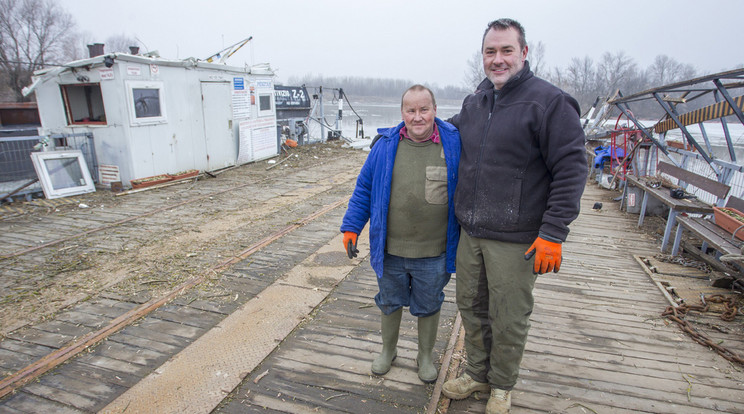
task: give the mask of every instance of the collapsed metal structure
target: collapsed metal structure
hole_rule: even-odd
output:
[[[744,191],[744,166],[738,161],[728,122],[737,121],[744,126],[744,95],[734,93],[744,87],[744,68],[703,76],[650,89],[626,96],[619,91],[606,101],[597,113],[596,117],[586,124],[585,131],[588,137],[602,135],[602,126],[609,118],[615,108],[632,123],[642,136],[647,148],[653,147],[656,152],[660,151],[672,162],[679,167],[689,169],[701,169],[699,165],[695,166],[689,164],[691,160],[696,160],[695,164],[708,165],[708,171],[698,171],[704,175],[714,176],[719,181],[736,187],[737,183],[731,181],[741,181],[739,190]],[[643,101],[655,101],[666,114],[651,127],[645,126],[634,114],[630,106]],[[705,122],[718,120],[721,125],[727,149],[728,161],[714,155]],[[673,147],[666,142],[666,132],[679,128],[684,141],[681,149]],[[698,124],[704,142],[703,146],[690,132],[689,127]],[[646,163],[653,159],[659,159],[657,155],[646,157]],[[648,172],[651,165],[642,169]]]

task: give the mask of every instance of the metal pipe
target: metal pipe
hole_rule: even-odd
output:
[[[323,88],[321,85],[319,88],[319,102],[320,114],[319,119],[320,117],[321,122],[319,122],[321,126],[321,142],[326,142],[325,126],[324,124],[325,122],[323,106]]]
[[[653,137],[652,134],[649,134],[644,126],[633,116],[627,103],[619,103],[615,106],[629,119],[630,119],[643,136],[653,142],[656,147],[660,149],[660,150],[669,157],[669,153],[665,146]],[[618,96],[622,97],[622,93],[618,92]],[[622,108],[624,104],[625,108]]]

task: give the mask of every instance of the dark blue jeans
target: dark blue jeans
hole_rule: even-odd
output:
[[[375,302],[384,315],[389,315],[404,306],[409,306],[411,315],[418,317],[427,317],[440,311],[445,296],[443,290],[452,275],[446,271],[445,253],[437,257],[425,258],[406,258],[392,255],[385,253],[383,264],[383,276],[377,279],[380,292],[375,296]]]

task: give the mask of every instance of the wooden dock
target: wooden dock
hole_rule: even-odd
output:
[[[105,288],[88,299],[76,301],[42,322],[38,321],[7,333],[0,343],[0,366],[6,380],[39,360],[153,300],[193,277],[208,275],[203,281],[65,362],[0,399],[0,413],[183,412],[245,413],[250,412],[336,412],[363,413],[484,412],[487,395],[452,402],[439,398],[438,385],[423,385],[416,376],[416,325],[413,316],[404,312],[398,356],[391,371],[385,377],[370,376],[369,365],[380,348],[379,312],[372,299],[378,287],[367,257],[350,263],[336,239],[345,204],[335,204],[349,195],[363,155],[350,149],[346,156],[323,160],[317,166],[262,173],[254,167],[253,176],[230,175],[230,180],[197,182],[193,188],[206,198],[183,205],[200,211],[176,209],[139,221],[133,233],[117,226],[75,243],[108,246],[112,260],[129,254],[116,246],[150,246],[148,236],[168,247],[180,246],[167,233],[175,227],[182,238],[197,237],[208,229],[238,222],[219,218],[230,215],[252,223],[233,231],[240,236],[221,243],[205,238],[204,243],[216,243],[219,249],[196,252],[199,262],[161,289],[138,290],[130,286]],[[572,226],[560,273],[540,276],[535,292],[536,305],[520,378],[513,394],[513,413],[683,413],[744,412],[744,369],[694,341],[660,316],[669,302],[635,257],[657,255],[660,241],[635,227],[636,218],[617,211],[613,193],[588,184],[582,202],[582,214]],[[462,370],[453,280],[447,287],[436,348],[445,364],[441,380]],[[744,355],[743,316],[728,324],[708,315],[696,317],[697,325],[718,342]],[[146,209],[196,197],[175,187],[130,196]],[[24,273],[35,262],[47,263],[59,256],[41,248],[39,256],[23,255],[7,260],[14,274],[2,273],[5,280]],[[142,213],[126,202],[108,211],[110,224]],[[138,280],[140,288],[170,277],[166,262],[158,261],[162,273]],[[229,189],[259,176],[262,181],[216,196],[213,184]],[[219,361],[220,386],[200,388],[214,379],[211,361]],[[88,223],[84,216],[64,216],[67,223]],[[237,351],[209,353],[215,343]],[[196,214],[211,216],[215,221],[195,222]],[[250,200],[251,215],[235,199]],[[229,337],[243,329],[259,329],[238,337]],[[9,223],[0,220],[0,230],[10,233]],[[14,236],[16,250],[23,247],[22,237]],[[596,201],[604,202],[602,210],[591,210]],[[29,234],[41,231],[29,222]],[[25,234],[15,226],[12,234]]]

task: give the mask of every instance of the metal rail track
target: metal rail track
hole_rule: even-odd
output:
[[[211,275],[218,273],[243,260],[267,245],[298,228],[303,226],[332,210],[347,202],[348,198],[344,197],[264,238],[245,249],[236,255],[206,270],[199,276],[191,278],[158,298],[153,299],[121,315],[99,330],[92,332],[53,352],[0,381],[0,398],[5,396],[89,348],[99,343],[111,335],[139,320],[183,293],[205,281]],[[228,189],[195,198],[199,199],[228,191]],[[187,202],[183,202],[163,209],[176,207]]]
[[[170,318],[176,311],[171,306],[179,309],[184,306],[190,309],[176,318],[184,318],[185,326],[202,326],[192,329],[196,336],[186,339],[168,331],[165,335],[175,335],[173,341],[164,339],[163,344],[184,343],[194,340],[210,327],[209,323],[220,314],[225,315],[231,312],[230,307],[241,304],[232,299],[228,303],[210,298],[219,296],[205,296],[205,290],[213,293],[212,282],[217,279],[226,280],[227,286],[217,285],[217,291],[234,289],[233,294],[240,293],[242,302],[261,290],[262,278],[248,277],[241,280],[242,266],[251,266],[250,274],[277,266],[273,261],[276,255],[263,253],[246,263],[239,265],[236,270],[215,277],[280,238],[336,209],[348,200],[347,180],[338,181],[337,173],[327,173],[327,160],[306,165],[288,180],[286,175],[264,175],[263,169],[248,182],[242,180],[237,184],[230,179],[214,183],[222,188],[195,196],[162,207],[158,205],[174,195],[165,193],[152,193],[156,196],[145,199],[120,211],[115,208],[85,212],[81,215],[60,216],[59,223],[55,221],[40,221],[26,233],[24,223],[9,223],[12,233],[14,227],[27,237],[16,239],[15,244],[21,245],[21,249],[0,256],[0,261],[12,274],[20,276],[38,266],[39,260],[36,254],[47,263],[59,253],[45,252],[49,247],[63,245],[62,252],[74,247],[81,251],[116,252],[131,243],[151,242],[150,234],[155,235],[164,230],[175,217],[171,212],[158,219],[163,212],[176,210],[177,217],[186,217],[178,208],[192,204],[196,209],[188,208],[192,220],[178,221],[175,230],[190,229],[192,225],[203,226],[211,221],[203,221],[202,213],[209,215],[245,210],[245,199],[263,211],[256,216],[247,216],[250,223],[257,217],[258,228],[252,225],[235,233],[239,238],[253,243],[237,253],[231,248],[225,249],[232,240],[220,244],[220,248],[210,251],[217,257],[231,257],[216,264],[205,263],[206,254],[194,262],[200,269],[198,273],[162,294],[149,300],[140,300],[141,296],[118,296],[116,289],[112,292],[101,291],[96,294],[92,308],[97,309],[101,306],[111,307],[91,312],[91,306],[68,308],[75,315],[89,315],[91,322],[75,322],[71,320],[67,309],[59,319],[55,317],[51,322],[73,328],[56,337],[64,339],[52,344],[44,339],[33,339],[35,333],[49,333],[54,337],[55,331],[49,328],[46,323],[30,325],[22,330],[15,330],[2,340],[5,354],[16,353],[19,357],[11,356],[3,366],[6,377],[0,380],[0,397],[4,405],[9,399],[18,400],[18,396],[27,395],[33,398],[22,400],[38,403],[37,383],[44,374],[67,362],[72,363],[76,366],[85,365],[85,358],[72,360],[76,356],[97,355],[102,347],[96,346],[105,340],[115,346],[127,343],[122,341],[120,331],[124,330],[123,337],[128,337],[132,328],[137,332],[142,332],[143,326],[155,321],[162,321],[175,325]],[[296,196],[301,200],[317,200],[305,205],[297,204],[300,220],[287,225],[283,214],[277,215],[270,206],[279,200],[279,206],[290,206]],[[311,237],[303,236],[302,241],[290,239],[281,244],[301,252],[325,236],[311,231]],[[49,229],[53,235],[63,236],[36,246],[25,247],[21,244],[45,237],[45,229]],[[194,313],[194,309],[202,309],[212,315],[194,325],[187,321]],[[139,225],[134,232],[109,231],[118,227],[129,227],[133,224],[140,224],[142,218],[157,216],[144,222],[145,230]],[[64,399],[46,396],[47,402],[51,402],[53,410],[59,404],[67,404]],[[260,234],[271,228],[276,229],[277,225],[284,226],[259,240]],[[321,167],[309,182],[302,175],[312,174],[313,167]],[[338,164],[346,169],[354,164],[345,161]],[[87,240],[91,240],[73,245],[65,243],[75,240]],[[65,387],[62,392],[75,394],[75,390]],[[87,229],[79,227],[91,224],[103,224]],[[148,367],[156,366],[160,362],[148,361]],[[190,297],[201,298],[192,306]],[[250,187],[255,187],[255,194],[261,194],[256,198],[250,196],[254,191]],[[95,370],[97,365],[87,365],[87,370]],[[258,283],[245,284],[250,278]],[[237,190],[236,196],[224,197]],[[71,404],[79,409],[88,410],[78,405]],[[66,225],[67,234],[60,230]],[[99,239],[105,244],[102,251]],[[252,192],[237,191],[247,188]],[[97,401],[102,401],[107,397],[101,396]],[[128,382],[132,377],[125,373]],[[124,246],[116,247],[123,240]],[[86,391],[82,389],[82,396],[86,396]],[[27,332],[32,332],[30,337],[25,336]],[[191,289],[201,285],[205,288]],[[55,378],[66,377],[65,373]],[[339,200],[340,190],[344,192]],[[122,213],[130,215],[123,218]],[[314,233],[321,237],[312,237]],[[90,237],[96,234],[103,236]]]

